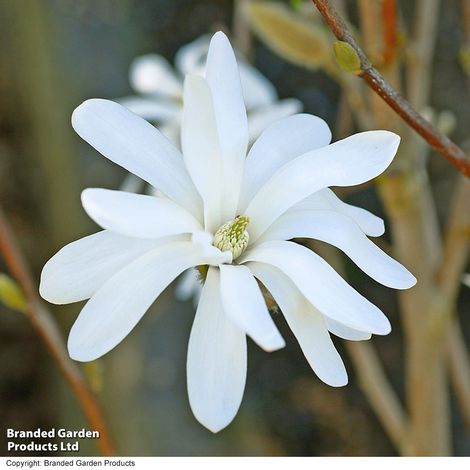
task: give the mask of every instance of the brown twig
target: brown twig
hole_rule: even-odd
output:
[[[353,342],[347,341],[345,344],[358,376],[359,383],[364,393],[367,397],[378,418],[397,450],[403,455],[406,451],[405,447],[407,438],[408,418],[396,394],[386,376],[382,365],[375,350],[372,345],[365,342]]]
[[[464,174],[470,178],[470,163],[464,151],[447,137],[439,132],[414,109],[382,76],[372,65],[362,50],[359,46],[342,20],[331,6],[328,0],[312,0],[317,8],[338,40],[347,42],[356,52],[359,58],[361,67],[358,74],[367,84],[372,89],[406,122],[417,132],[438,152],[454,165]]]
[[[435,326],[441,316],[434,306],[441,306],[435,299],[434,274],[441,250],[441,243],[435,207],[424,164],[426,151],[425,141],[418,139],[418,134],[412,133],[411,128],[403,125],[398,115],[369,87],[369,95],[374,127],[391,129],[405,137],[393,170],[385,175],[378,187],[391,227],[395,253],[418,278],[418,284],[413,289],[400,292],[399,297],[404,337],[404,361],[406,401],[408,424],[404,439],[405,445],[398,449],[402,455],[448,455],[450,451],[450,430],[447,405],[448,401],[446,374],[443,358],[446,334],[438,335]],[[369,45],[383,37],[383,28],[377,28],[372,36],[369,29],[363,29],[362,25],[379,17],[379,2],[364,2],[366,7],[360,10],[361,37],[369,55]],[[399,60],[393,60],[383,71],[386,81],[399,91],[402,87],[402,72]],[[432,55],[433,47],[416,50],[424,58],[415,69],[413,77],[426,75],[428,60]],[[427,103],[427,93],[421,93],[419,109]],[[432,15],[427,15],[426,22],[434,26]],[[416,44],[421,44],[420,37],[425,28],[415,38]],[[417,103],[416,96],[408,96],[412,103]],[[428,27],[429,37],[434,37],[432,27]],[[426,3],[434,0],[417,0],[418,3]]]
[[[470,359],[460,325],[456,317],[449,331],[449,338],[447,346],[447,357],[451,383],[461,411],[462,417],[467,430],[467,435],[470,435]]]
[[[452,211],[450,215],[445,236],[442,260],[436,275],[436,282],[446,303],[448,315],[451,315],[455,307],[461,283],[461,276],[467,263],[470,252],[470,213],[468,209],[468,204],[470,200],[470,182],[462,176],[457,185],[452,203]],[[470,434],[470,359],[463,335],[457,318],[454,318],[450,327],[447,345],[447,358],[451,382],[467,429]]]
[[[359,385],[388,436],[399,453],[404,454],[407,448],[407,431],[409,426],[408,417],[397,395],[388,379],[383,366],[373,345],[363,341],[344,341],[345,345],[357,375]],[[308,240],[308,245],[328,262],[341,276],[345,277],[343,260],[339,252],[330,245],[319,243],[314,240]]]
[[[382,16],[384,28],[384,47],[382,57],[382,61],[385,66],[391,63],[395,57],[397,42],[397,26],[396,28],[397,21],[396,0],[384,0],[382,7]]]
[[[28,303],[25,313],[52,356],[54,360],[75,394],[92,429],[98,431],[100,436],[97,442],[101,455],[110,456],[114,454],[114,449],[101,408],[95,396],[89,389],[80,371],[69,358],[64,345],[64,341],[53,317],[43,304],[38,295],[28,265],[16,240],[12,228],[0,207],[0,249],[9,270],[23,291]]]

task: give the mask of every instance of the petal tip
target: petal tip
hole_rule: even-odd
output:
[[[213,35],[211,41],[224,41],[229,42],[229,40],[227,36],[223,31],[219,30]]]
[[[227,427],[230,422],[227,423],[225,422],[222,423],[218,422],[211,423],[206,421],[207,422],[202,422],[200,421],[203,426],[213,433],[216,434],[218,433]]]
[[[417,282],[416,277],[403,266],[399,265],[401,269],[397,274],[397,277],[390,283],[389,287],[399,290],[403,290],[412,288]]]
[[[377,220],[373,229],[368,235],[370,236],[379,237],[385,234],[385,224],[384,220],[377,217]]]
[[[100,357],[95,354],[91,354],[89,350],[83,347],[83,345],[76,341],[73,337],[73,328],[67,342],[67,348],[69,355],[71,359],[80,362],[89,362],[94,360]]]
[[[115,106],[122,107],[123,106],[112,101],[99,98],[92,98],[86,100],[76,107],[73,112],[71,118],[72,127],[77,131],[81,128],[87,118],[89,113],[93,113],[98,106],[106,106],[110,104]]]
[[[263,349],[267,352],[273,352],[281,349],[285,347],[286,345],[285,341],[279,333],[278,334],[267,337],[263,342]]]
[[[66,304],[70,302],[62,298],[58,293],[58,289],[57,285],[54,285],[54,274],[51,274],[50,271],[51,264],[50,263],[53,258],[52,258],[44,266],[40,276],[40,281],[38,290],[41,297],[48,302],[57,305],[61,305]],[[51,269],[54,271],[54,268]]]
[[[48,293],[48,289],[45,281],[43,281],[42,277],[42,273],[41,275],[41,280],[39,286],[39,293],[42,298],[48,302],[53,303],[54,303]]]
[[[337,388],[346,386],[348,383],[348,377],[346,372],[343,373],[345,374],[338,377],[333,380],[326,381],[322,379],[329,386]]]
[[[389,334],[390,333],[392,329],[391,325],[389,321],[386,317],[384,317],[384,321],[374,329],[375,330],[370,332],[377,335],[379,335],[384,336]]]
[[[403,280],[402,285],[397,289],[409,289],[413,287],[417,284],[417,280],[415,276],[405,269],[406,273]]]

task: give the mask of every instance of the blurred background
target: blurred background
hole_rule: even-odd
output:
[[[93,97],[113,99],[134,94],[129,82],[129,67],[135,57],[148,53],[162,54],[171,64],[178,49],[202,35],[221,29],[231,34],[237,27],[233,0],[1,0],[0,11],[0,200],[38,280],[42,266],[62,245],[98,230],[80,207],[80,191],[87,187],[120,188],[127,173],[101,156],[75,134],[70,123],[71,111],[84,100]],[[274,316],[288,347],[268,355],[250,342],[248,376],[244,399],[239,414],[229,427],[215,436],[200,425],[191,414],[186,391],[185,365],[187,344],[194,312],[192,301],[176,301],[172,284],[133,331],[118,347],[97,362],[81,366],[102,403],[119,455],[200,456],[204,455],[253,456],[398,455],[365,396],[342,343],[334,339],[347,365],[351,383],[341,390],[323,384],[310,369],[281,315]],[[87,426],[80,408],[27,318],[0,303],[0,454],[7,455],[5,429],[67,428],[76,430]],[[429,104],[434,114],[444,112],[452,138],[463,147],[469,145],[470,92],[461,50],[466,41],[461,0],[441,1],[432,66]],[[292,63],[256,36],[250,39],[249,59],[275,86],[280,97],[300,99],[305,112],[320,116],[334,129],[338,130],[341,104],[341,87],[322,66],[306,67]],[[389,336],[372,338],[387,375],[400,398],[405,395],[402,329],[395,292],[373,282],[349,262],[346,266],[349,282],[388,314],[394,329]],[[445,222],[457,171],[443,159],[431,154],[428,169],[440,225]],[[452,393],[449,399],[454,455],[470,455],[470,441]],[[343,198],[388,219],[374,185],[344,193]],[[82,305],[49,306],[65,338]],[[457,303],[464,334],[470,342],[470,289],[462,286]],[[416,2],[397,2],[401,31],[409,31]],[[343,2],[353,24],[358,22],[357,1]],[[82,441],[81,455],[97,455],[94,443]],[[298,2],[285,2],[286,7],[300,15]],[[0,258],[0,272],[8,271]],[[307,13],[304,20],[314,22]],[[405,35],[402,50],[407,48]]]

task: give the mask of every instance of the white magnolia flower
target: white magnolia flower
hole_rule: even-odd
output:
[[[347,384],[347,372],[330,338],[330,333],[345,339],[362,340],[390,332],[390,323],[381,311],[350,286],[316,253],[290,240],[306,236],[327,242],[341,249],[372,278],[389,287],[401,289],[412,287],[416,280],[404,267],[384,253],[367,236],[380,236],[384,230],[383,221],[367,211],[341,202],[328,187],[361,184],[382,173],[392,161],[399,144],[399,137],[387,131],[362,132],[330,145],[331,133],[323,120],[305,113],[285,118],[265,130],[246,155],[248,140],[247,120],[235,57],[227,37],[219,31],[211,41],[205,77],[190,74],[185,80],[182,131],[182,155],[157,129],[119,104],[99,99],[88,100],[76,109],[71,120],[76,132],[102,154],[159,189],[163,196],[142,195],[103,189],[86,189],[81,196],[85,210],[104,230],[65,246],[47,263],[42,271],[40,293],[48,301],[59,304],[89,299],[69,333],[68,348],[72,359],[90,362],[108,352],[127,336],[158,296],[180,273],[196,265],[207,273],[190,336],[187,363],[187,377],[190,405],[197,419],[215,433],[231,423],[240,405],[245,385],[247,361],[246,335],[266,351],[275,351],[285,344],[268,310],[260,286],[261,282],[278,304],[314,372],[326,383],[336,387]]]
[[[179,49],[175,57],[175,69],[171,66],[165,58],[156,54],[148,54],[136,58],[131,65],[129,77],[131,85],[138,95],[123,98],[118,101],[135,113],[151,122],[157,123],[161,132],[179,147],[180,131],[183,108],[183,87],[184,77],[188,74],[204,75],[205,64],[210,41],[210,36],[204,35]],[[248,118],[249,141],[253,142],[268,125],[284,117],[297,113],[302,110],[302,105],[299,100],[292,98],[280,100],[274,87],[258,70],[239,58],[238,63],[241,82]]]

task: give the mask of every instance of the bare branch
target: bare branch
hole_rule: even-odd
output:
[[[447,137],[439,132],[414,109],[383,77],[372,65],[362,50],[359,46],[342,20],[331,6],[328,0],[312,0],[326,21],[332,31],[339,40],[344,41],[351,45],[356,52],[360,60],[361,68],[358,74],[368,85],[372,89],[406,122],[417,132],[438,152],[454,165],[464,174],[470,178],[470,162],[464,151]]]
[[[81,407],[89,422],[92,429],[100,432],[100,438],[96,441],[102,455],[109,456],[114,454],[114,449],[101,408],[95,396],[89,389],[80,371],[70,359],[64,345],[64,341],[53,317],[41,301],[37,293],[30,270],[21,250],[17,243],[12,228],[0,207],[0,250],[11,273],[22,289],[27,299],[28,303],[25,313],[30,320],[36,331],[46,346],[64,377],[70,385],[79,402]]]
[[[365,342],[353,342],[347,341],[345,344],[355,368],[359,381],[361,387],[367,397],[379,420],[383,426],[394,445],[402,455],[406,453],[405,446],[408,426],[407,419],[405,412],[386,376],[380,361],[372,345]]]

